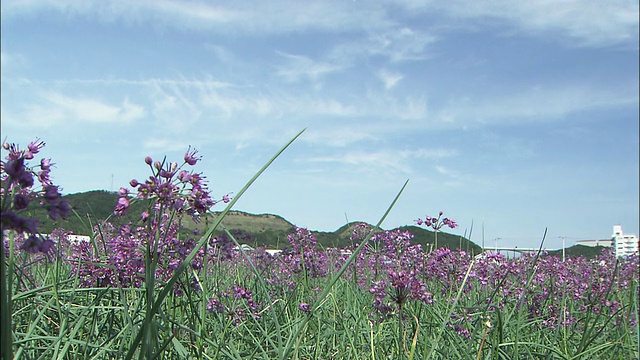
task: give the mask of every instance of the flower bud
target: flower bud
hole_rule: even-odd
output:
[[[148,157],[145,157],[145,163],[149,165],[151,165],[153,160],[152,159],[150,156],[146,156]]]

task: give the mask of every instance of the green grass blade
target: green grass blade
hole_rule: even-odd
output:
[[[280,358],[284,360],[288,355],[300,334],[312,316],[314,312],[325,299],[332,290],[333,286],[359,254],[373,235],[375,230],[379,229],[382,224],[397,202],[410,180],[407,180],[376,225],[362,242],[356,249],[345,263],[340,269],[325,286],[322,292],[318,296],[314,302],[308,316],[306,316],[300,324],[298,324],[297,329],[293,336],[288,339],[286,348]]]
[[[138,332],[126,356],[127,360],[132,359],[136,349],[140,343],[147,327],[149,326],[153,317],[158,311],[164,300],[169,293],[181,275],[186,269],[220,224],[226,215],[248,189],[262,174],[305,130],[305,128],[296,135],[271,158],[244,186],[230,202],[211,227],[207,230],[198,243],[175,271],[170,280],[166,283],[156,299],[150,312],[145,315],[145,320],[142,327]]]

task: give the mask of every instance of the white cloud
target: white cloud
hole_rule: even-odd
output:
[[[351,66],[360,59],[370,59],[373,57],[380,57],[392,63],[399,63],[424,60],[431,58],[428,45],[435,43],[438,39],[436,35],[419,29],[413,29],[406,27],[400,27],[395,26],[382,27],[369,32],[366,37],[358,37],[343,41],[337,45],[328,53],[327,57],[338,63],[343,64],[344,67]]]
[[[367,44],[369,55],[382,55],[389,58],[393,62],[397,62],[423,60],[429,57],[425,54],[426,46],[436,41],[438,39],[433,35],[407,27],[398,28],[394,28],[384,33],[372,35]]]
[[[314,144],[335,147],[345,147],[352,144],[365,141],[374,142],[381,140],[379,138],[367,130],[360,127],[339,126],[332,124],[333,126],[319,128],[315,127],[309,129],[301,140]]]
[[[409,165],[404,161],[398,158],[398,153],[394,151],[388,151],[380,150],[375,152],[355,151],[347,152],[342,155],[321,157],[309,158],[308,161],[313,162],[329,162],[340,163],[352,166],[356,166],[360,169],[370,171],[377,171],[383,169],[386,171],[396,170],[405,173],[411,173],[412,171]]]
[[[163,152],[174,151],[186,150],[189,144],[174,137],[169,138],[159,137],[151,137],[143,140],[143,148],[153,151],[157,151],[158,150]]]
[[[538,86],[517,92],[501,95],[494,95],[490,97],[462,98],[453,100],[438,111],[439,124],[476,125],[481,124],[544,121],[553,121],[575,113],[591,110],[633,106],[638,104],[637,91],[637,86],[628,88],[623,91],[605,90],[591,87],[591,86],[569,85],[562,87],[542,87]]]
[[[413,169],[411,165],[411,160],[438,159],[455,156],[458,153],[454,150],[444,149],[429,149],[419,148],[421,149],[409,150],[381,149],[374,151],[349,151],[336,156],[314,157],[306,160],[312,162],[330,162],[346,164],[370,171],[389,171],[396,170],[406,174],[413,173]]]
[[[404,78],[404,75],[396,72],[392,72],[385,69],[381,69],[377,74],[378,78],[384,83],[386,89],[388,90],[394,87],[398,82]]]
[[[445,149],[441,148],[435,149],[427,149],[421,148],[414,150],[403,150],[399,152],[400,157],[403,158],[429,159],[440,159],[453,157],[457,156],[458,152],[454,149]]]
[[[364,31],[383,35],[376,37],[374,51],[390,55],[394,61],[421,58],[425,44],[431,42],[434,38],[408,28],[397,29],[397,14],[403,14],[406,18],[415,19],[427,26],[446,22],[446,28],[472,28],[477,25],[496,24],[508,24],[513,32],[537,35],[553,35],[555,39],[566,39],[581,45],[598,46],[623,43],[638,47],[638,20],[639,6],[637,1],[621,0],[550,0],[513,2],[508,0],[470,1],[444,1],[398,0],[382,2],[342,1],[344,0],[309,2],[302,5],[288,1],[246,1],[240,2],[159,0],[155,1],[97,0],[7,0],[2,2],[2,18],[34,13],[56,11],[74,16],[89,16],[105,21],[120,20],[127,23],[150,22],[183,29],[204,30],[215,30],[227,33],[275,34],[319,30],[340,33],[347,31]],[[385,32],[394,28],[395,36]]]
[[[129,123],[145,116],[145,110],[143,106],[133,103],[126,97],[121,104],[117,105],[108,104],[100,100],[86,97],[72,97],[56,92],[47,92],[40,95],[42,101],[28,106],[21,117],[29,125],[37,125],[47,127],[70,123],[89,123],[98,124],[121,123]]]
[[[204,30],[214,30],[233,33],[280,33],[321,29],[331,31],[341,31],[349,28],[374,27],[384,20],[384,10],[379,6],[368,6],[364,7],[360,4],[343,1],[306,2],[304,6],[286,1],[254,1],[242,2],[161,0],[153,1],[133,1],[119,0],[111,1],[89,0],[84,1],[66,0],[9,0],[2,2],[2,17],[39,12],[56,11],[75,16],[92,16],[104,21],[111,21],[118,19],[127,22],[152,22],[156,24],[163,24],[183,29]]]
[[[323,76],[330,73],[335,72],[341,69],[341,67],[332,64],[314,61],[305,56],[288,54],[280,52],[277,53],[289,61],[286,65],[278,67],[276,74],[281,77],[290,82],[297,82],[303,79],[307,79],[313,82],[318,81]]]
[[[637,1],[617,0],[557,0],[525,1],[515,2],[507,0],[492,0],[479,2],[457,1],[433,2],[425,7],[419,5],[415,6],[426,12],[433,7],[438,8],[451,16],[462,20],[458,24],[462,26],[469,20],[477,24],[486,24],[487,20],[494,19],[501,20],[512,27],[512,32],[537,35],[552,35],[554,39],[586,46],[603,46],[622,43],[637,47],[638,43],[639,6]]]

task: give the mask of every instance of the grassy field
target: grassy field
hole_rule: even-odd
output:
[[[169,277],[158,270],[155,288],[147,289],[143,272],[124,273],[124,267],[132,266],[133,258],[116,264],[118,246],[107,248],[108,238],[96,238],[88,251],[59,239],[61,256],[52,261],[45,255],[15,254],[11,280],[14,358],[117,359],[130,355],[137,358],[286,359],[585,359],[637,359],[638,257],[618,261],[609,253],[596,260],[575,259],[563,264],[557,257],[506,259],[496,253],[474,259],[464,252],[443,249],[426,254],[402,243],[409,234],[384,232],[374,236],[352,258],[336,252],[321,252],[312,248],[314,237],[301,228],[289,238],[294,251],[271,258],[259,249],[248,254],[212,246],[201,259],[201,264],[183,273],[150,317],[149,301],[157,300]],[[138,345],[134,340],[146,325],[149,332]],[[161,258],[158,266],[171,268]]]
[[[251,251],[237,250],[239,243],[246,243],[245,233],[225,230],[224,221],[239,198],[288,145],[282,148],[234,197],[212,200],[200,173],[185,170],[197,163],[196,150],[186,152],[183,164],[145,160],[153,175],[143,182],[131,181],[136,197],[123,188],[112,212],[103,220],[86,219],[91,241],[71,242],[66,229],[54,229],[47,238],[39,235],[37,219],[31,217],[29,203],[38,204],[52,220],[71,216],[72,208],[48,179],[49,161],[41,161],[37,171],[24,164],[45,144],[38,142],[28,145],[29,153],[9,143],[7,161],[2,163],[2,245],[0,249],[0,353],[3,359],[434,359],[637,359],[640,333],[638,324],[639,256],[616,258],[609,248],[595,258],[577,257],[564,260],[541,252],[509,260],[498,253],[479,253],[474,246],[461,246],[463,238],[446,236],[442,230],[459,226],[442,213],[416,221],[417,226],[384,231],[380,227],[407,185],[403,186],[376,225],[351,224],[338,232],[341,248],[320,247],[319,234],[295,226],[282,236],[283,251],[272,257],[263,246]],[[225,209],[208,219],[200,229],[185,226],[210,214],[212,206],[225,202]],[[233,214],[228,220],[239,222],[245,215]],[[36,178],[43,188],[33,191]],[[424,240],[427,227],[430,245]]]

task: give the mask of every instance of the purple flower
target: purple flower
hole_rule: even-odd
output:
[[[170,179],[176,174],[172,171],[169,171],[164,169],[161,169],[159,173],[160,176],[166,179]]]
[[[36,139],[27,145],[28,150],[25,154],[25,158],[30,159],[32,159],[34,154],[37,154],[41,148],[45,146],[44,142],[37,138]]]
[[[65,199],[61,199],[55,204],[49,206],[48,211],[49,216],[52,220],[56,220],[61,217],[66,218],[70,213],[72,209],[68,202],[69,201]]]
[[[58,201],[61,197],[61,195],[58,191],[58,186],[50,185],[52,186],[46,186],[44,189],[44,197],[46,201],[50,204],[54,204],[58,202]]]
[[[33,176],[30,171],[27,170],[24,163],[24,157],[19,157],[21,158],[8,160],[4,168],[6,173],[11,179],[11,181],[14,181],[20,184],[24,188],[32,187],[34,183]]]
[[[298,307],[299,310],[306,313],[310,312],[311,308],[310,304],[303,302],[301,302]]]
[[[16,231],[20,233],[26,232],[27,233],[34,234],[38,232],[39,221],[36,219],[18,217],[15,213],[11,212],[2,212],[0,215],[3,230],[4,229],[11,229]]]
[[[188,164],[192,166],[196,164],[201,158],[202,157],[195,157],[198,152],[195,148],[192,151],[190,145],[187,151],[184,156],[184,161]]]
[[[14,200],[14,209],[18,211],[23,209],[27,207],[29,203],[29,198],[25,195],[20,193],[15,195]]]
[[[65,218],[71,211],[71,207],[66,199],[62,199],[62,197],[58,190],[59,190],[59,186],[50,185],[44,186],[44,197],[46,201],[49,205],[47,209],[49,217],[53,220],[55,220],[61,217]]]
[[[430,227],[437,231],[441,229],[442,227],[447,226],[453,229],[459,226],[454,219],[449,218],[445,218],[441,219],[441,218],[444,213],[440,211],[437,217],[433,217],[427,216],[424,221],[419,218],[415,221],[419,225],[425,225],[426,227]]]
[[[181,170],[178,174],[178,180],[182,181],[183,182],[190,182],[192,178],[191,174],[187,171],[185,170]]]
[[[47,171],[51,169],[50,168],[52,164],[50,159],[43,158],[42,160],[41,158],[41,164],[40,166],[43,171]]]
[[[55,243],[50,239],[46,239],[44,240],[38,236],[33,234],[27,238],[24,242],[20,248],[21,249],[30,253],[34,254],[38,252],[48,254],[55,245]]]
[[[41,240],[35,235],[30,235],[24,242],[20,248],[20,249],[30,253],[34,254],[38,252],[40,248],[40,242]]]
[[[443,218],[443,223],[452,229],[453,229],[459,226],[458,225],[455,221],[454,219],[445,218],[444,220]]]
[[[118,199],[118,203],[115,207],[114,210],[114,214],[117,216],[124,216],[129,208],[130,204],[129,200],[125,197],[121,197]]]

